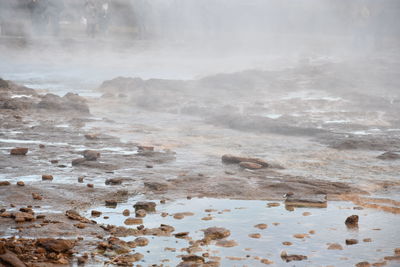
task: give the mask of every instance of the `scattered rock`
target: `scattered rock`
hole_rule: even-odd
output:
[[[28,148],[17,147],[12,149],[11,148],[10,154],[13,155],[26,155],[28,151]]]
[[[255,233],[247,235],[251,238],[253,238],[257,239],[261,238],[261,234],[257,233]]]
[[[124,224],[129,225],[138,225],[143,224],[143,219],[139,218],[127,218],[124,222]]]
[[[123,179],[121,178],[109,178],[111,179],[106,179],[105,184],[108,185],[121,185],[123,181]]]
[[[100,217],[102,213],[102,212],[94,210],[91,211],[91,216],[94,217]]]
[[[146,211],[144,209],[140,209],[135,211],[135,215],[136,217],[140,217],[142,218],[146,216]]]
[[[18,181],[16,184],[19,186],[25,186],[25,183],[22,181]]]
[[[328,250],[343,250],[343,248],[340,244],[336,243],[332,243],[334,244],[330,244],[328,247]]]
[[[346,239],[345,241],[346,245],[351,245],[358,244],[358,240],[354,239]]]
[[[357,267],[369,267],[372,265],[368,262],[360,262],[355,265]]]
[[[125,209],[122,214],[125,216],[129,216],[130,215],[130,211],[127,209]]]
[[[214,240],[222,239],[227,237],[230,236],[230,232],[228,229],[217,227],[211,227],[204,230],[203,229],[205,239]]]
[[[38,245],[46,249],[47,251],[59,253],[66,252],[70,251],[75,246],[75,242],[70,240],[61,239],[47,238],[42,238],[37,240]]]
[[[14,217],[15,222],[20,223],[20,222],[33,221],[34,219],[34,215],[30,213],[26,212],[17,212],[14,214],[15,218]]]
[[[42,200],[43,198],[40,194],[36,193],[32,193],[32,196],[34,200]]]
[[[43,174],[42,176],[42,180],[53,180],[53,176],[48,174]]]
[[[9,186],[11,183],[8,181],[0,181],[0,186]]]
[[[216,242],[216,246],[223,247],[233,247],[238,245],[238,243],[236,241],[232,240],[219,240]]]
[[[147,238],[141,237],[136,238],[134,241],[136,244],[136,245],[141,247],[146,246],[148,245],[149,241]]]
[[[345,221],[346,226],[349,228],[356,228],[358,227],[359,217],[358,215],[352,215],[348,217]]]
[[[282,251],[280,257],[281,255],[282,260],[287,261],[285,262],[297,261],[301,261],[306,259],[309,257],[302,255],[298,255],[294,254],[292,255],[288,255],[286,251]]]
[[[156,203],[154,202],[138,202],[132,207],[134,207],[136,211],[137,210],[142,209],[148,212],[155,212]]]
[[[84,137],[89,140],[94,140],[98,139],[98,134],[88,133],[90,134],[85,134]]]
[[[85,150],[84,152],[83,150],[83,155],[86,160],[91,161],[96,161],[99,157],[100,159],[100,152],[92,150]]]

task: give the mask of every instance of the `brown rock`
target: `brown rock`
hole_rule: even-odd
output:
[[[360,262],[355,265],[357,267],[369,267],[372,265],[368,262]]]
[[[18,148],[15,148],[11,149],[10,154],[13,155],[26,155],[28,151],[28,148],[16,147]]]
[[[274,202],[270,203],[268,203],[267,206],[270,207],[276,207],[280,206],[280,203]]]
[[[147,238],[141,237],[136,238],[134,241],[136,244],[136,245],[141,247],[146,246],[148,245],[149,241]]]
[[[105,200],[105,205],[109,207],[116,207],[117,205],[117,201],[115,200]]]
[[[42,196],[40,194],[36,193],[32,193],[32,195],[33,199],[38,200],[42,200]]]
[[[45,238],[41,238],[40,240],[39,238],[37,244],[45,249],[50,252],[63,253],[70,251],[75,245],[75,242],[74,242],[70,240],[61,239]]]
[[[353,245],[358,243],[358,240],[354,239],[346,239],[345,243],[347,244],[345,245]]]
[[[42,176],[42,180],[53,180],[53,176],[48,174],[43,174]]]
[[[4,248],[4,246],[0,248],[0,266],[4,266],[21,267],[26,267],[26,266],[17,256],[17,255],[10,251]],[[5,265],[1,264],[3,263],[7,264]]]
[[[254,227],[262,230],[265,229],[267,229],[268,225],[266,224],[262,223],[260,224],[254,225]]]
[[[346,226],[349,228],[356,228],[358,227],[359,217],[358,215],[352,215],[348,217],[345,221]]]
[[[182,232],[178,233],[174,234],[174,235],[176,238],[180,238],[184,239],[188,237],[189,233],[190,232]]]
[[[85,134],[84,137],[89,140],[94,140],[98,139],[98,134],[88,133],[90,134]]]
[[[299,239],[302,239],[309,236],[308,234],[296,234],[292,236]]]
[[[130,211],[127,209],[125,209],[122,214],[125,216],[129,216],[130,215]]]
[[[11,183],[8,181],[0,181],[0,186],[9,186]]]
[[[73,165],[71,166],[77,166],[82,164],[87,161],[86,160],[85,158],[80,158],[72,160],[71,164]]]
[[[274,264],[274,262],[267,259],[261,259],[260,261],[261,263],[269,265],[270,264]]]
[[[364,237],[363,242],[372,242],[372,239],[370,238],[365,238]]]
[[[381,261],[383,262],[377,262],[372,264],[372,266],[378,266],[376,267],[385,266],[387,265],[387,262],[385,261]]]
[[[83,150],[83,155],[86,160],[91,161],[96,161],[99,157],[100,159],[100,152],[92,150],[85,150],[84,152]]]
[[[121,178],[109,178],[111,179],[106,179],[105,184],[108,185],[121,185],[123,181],[123,179]]]
[[[238,243],[236,241],[232,240],[219,240],[216,242],[216,246],[223,247],[233,247],[238,245]]]
[[[400,255],[400,248],[395,248],[394,251],[395,255]]]
[[[140,209],[135,211],[135,215],[136,217],[140,217],[142,218],[146,216],[146,211],[144,209]]]
[[[33,214],[25,212],[17,212],[14,214],[15,218],[15,222],[19,222],[32,221],[34,220],[34,218]]]
[[[281,243],[286,246],[291,246],[292,244],[292,242],[285,241]]]
[[[39,144],[39,148],[42,149],[46,148],[45,147],[45,145],[43,144]]]
[[[216,240],[225,238],[229,236],[230,236],[230,231],[224,228],[216,227],[211,227],[204,230],[203,230],[205,238],[211,240]]]
[[[251,238],[253,238],[257,239],[261,238],[261,234],[257,233],[255,233],[247,235]]]
[[[340,244],[336,243],[332,243],[334,244],[330,244],[328,247],[328,250],[343,250],[343,248]]]
[[[203,257],[195,255],[185,255],[181,257],[184,262],[189,262],[200,263],[200,264],[205,262],[205,259]]]
[[[22,181],[18,181],[17,184],[19,186],[25,186],[25,183]]]
[[[254,170],[263,168],[263,166],[259,164],[251,162],[241,162],[240,161],[239,166],[242,168]]]
[[[100,217],[102,213],[102,212],[94,210],[91,211],[91,216],[94,217]]]
[[[138,202],[132,207],[134,207],[136,211],[137,210],[142,209],[148,212],[155,212],[156,203],[154,202]]]
[[[94,184],[88,183],[87,186],[89,188],[94,188]]]
[[[294,254],[292,255],[288,255],[286,251],[282,251],[280,257],[281,255],[282,260],[287,261],[285,262],[297,261],[301,261],[306,259],[309,257],[302,255],[298,255]]]
[[[86,225],[83,223],[77,223],[79,224],[74,224],[74,226],[80,229],[82,229],[86,228]]]
[[[143,219],[139,218],[127,218],[124,222],[124,224],[129,225],[138,225],[143,224]]]

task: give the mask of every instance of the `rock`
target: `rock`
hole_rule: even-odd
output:
[[[369,267],[372,265],[368,262],[360,262],[355,265],[357,267]]]
[[[364,237],[363,242],[368,242],[366,243],[371,242],[372,242],[372,239],[370,238],[365,238]]]
[[[15,148],[11,149],[10,154],[13,155],[26,155],[28,151],[28,148],[16,147],[18,148]]]
[[[327,206],[327,198],[326,194],[305,195],[296,194],[292,194],[290,195],[286,194],[286,198],[285,203],[286,206],[295,207],[313,207],[326,208]]]
[[[194,255],[183,255],[182,258],[183,261],[186,262],[203,263],[205,262],[205,260],[202,256]]]
[[[253,238],[257,239],[261,238],[261,234],[257,233],[255,233],[247,235],[251,238]]]
[[[346,239],[345,243],[347,244],[345,245],[351,245],[358,244],[358,240],[354,239]]]
[[[242,168],[254,170],[263,168],[263,166],[259,164],[250,162],[241,162],[240,161],[239,166]]]
[[[83,223],[77,223],[79,224],[74,224],[74,226],[80,229],[82,229],[86,228],[86,225]]]
[[[395,248],[394,251],[395,255],[400,255],[400,248]]]
[[[90,134],[85,134],[84,137],[89,140],[94,140],[98,139],[98,134],[88,133]]]
[[[238,243],[236,241],[232,240],[219,240],[216,242],[216,246],[223,247],[233,247],[238,245]]]
[[[211,227],[204,230],[203,229],[205,239],[214,240],[222,239],[227,237],[230,236],[230,232],[228,229],[217,227]]]
[[[124,224],[129,225],[138,225],[143,224],[143,219],[139,218],[127,218],[124,222]]]
[[[84,158],[80,158],[72,160],[71,164],[73,165],[71,166],[78,166],[84,163],[85,161],[86,163],[86,159]]]
[[[49,93],[41,97],[41,101],[37,105],[38,108],[50,110],[55,111],[70,111],[84,113],[89,114],[89,109],[84,98],[76,94],[72,93],[68,93],[62,97]]]
[[[44,149],[46,146],[43,144],[39,144],[39,148],[42,149]]]
[[[133,266],[132,263],[135,262],[139,261],[143,259],[144,255],[140,253],[136,253],[132,254],[128,254],[124,255],[118,257],[117,261],[114,263],[120,266]],[[135,266],[139,266],[141,265],[137,265]]]
[[[17,255],[10,251],[6,249],[5,249],[4,245],[0,244],[0,266],[4,266],[21,267],[26,267],[26,266],[17,256]],[[5,265],[1,264],[3,263],[7,264]]]
[[[15,218],[15,222],[19,222],[32,221],[34,220],[34,215],[30,213],[26,212],[17,212],[14,214]]]
[[[19,186],[25,186],[25,183],[22,181],[18,181],[17,184]]]
[[[92,223],[89,219],[85,218],[78,213],[77,211],[73,210],[67,210],[65,214],[69,219],[73,220],[77,220],[83,223]]]
[[[302,255],[298,255],[294,254],[292,255],[288,255],[286,251],[282,251],[280,256],[282,259],[283,260],[287,262],[296,261],[301,261],[306,259],[309,257]]]
[[[346,226],[349,228],[356,228],[358,227],[359,217],[358,215],[352,215],[348,217],[347,217],[345,221]]]
[[[79,183],[83,183],[84,181],[84,176],[80,176],[79,178],[78,176],[78,181]]]
[[[8,181],[0,181],[0,186],[9,186],[11,183]]]
[[[189,233],[190,232],[182,232],[178,233],[174,234],[174,235],[176,238],[180,238],[184,239],[188,237]]]
[[[400,255],[396,255],[394,256],[386,256],[385,255],[384,260],[393,261],[400,261]]]
[[[85,150],[84,152],[83,150],[83,155],[86,160],[91,161],[96,161],[99,157],[100,159],[100,152],[92,150]]]
[[[334,244],[330,244],[328,247],[328,250],[343,250],[343,248],[340,244],[336,243],[332,243]]]
[[[227,154],[222,156],[222,162],[224,163],[228,163],[239,164],[242,162],[250,163],[254,163],[262,166],[263,167],[269,167],[269,164],[263,160],[258,158],[242,157]]]
[[[121,185],[123,181],[123,179],[121,178],[109,178],[111,179],[106,179],[105,184],[108,185]]]
[[[286,246],[291,246],[292,244],[292,242],[285,241],[281,243]]]
[[[127,209],[125,209],[122,214],[125,216],[129,216],[130,215],[130,211]]]
[[[77,257],[77,263],[80,267],[80,265],[85,265],[86,261],[87,263],[87,258],[85,257]]]
[[[32,196],[34,200],[42,200],[42,196],[40,194],[36,193],[32,193]]]
[[[400,154],[395,152],[389,152],[391,151],[387,152],[386,152],[377,157],[378,159],[385,160],[396,160],[400,159]]]
[[[146,215],[146,211],[144,209],[140,209],[135,211],[135,216],[138,217],[145,217]]]
[[[58,164],[59,162],[59,160],[50,160],[50,163],[53,164]]]
[[[115,200],[105,200],[105,205],[108,207],[116,207],[117,205],[117,201]]]
[[[274,264],[274,262],[267,259],[261,259],[260,261],[261,263],[269,265],[270,264]]]
[[[279,207],[280,205],[280,203],[274,202],[270,203],[268,203],[267,206],[270,207]]]
[[[94,188],[94,184],[92,184],[88,183],[87,186],[89,188]]]
[[[100,217],[102,213],[102,212],[94,210],[91,211],[91,216],[94,217]]]
[[[61,239],[45,238],[41,238],[37,240],[37,244],[45,249],[50,252],[62,253],[69,252],[75,246],[75,242],[70,240]]]
[[[169,185],[165,183],[155,182],[144,182],[144,184],[145,188],[149,189],[153,191],[166,191],[168,189]]]
[[[53,180],[53,176],[48,174],[43,174],[42,176],[42,180]]]
[[[146,246],[148,245],[149,241],[147,238],[141,237],[136,238],[134,241],[136,244],[136,245],[141,247]]]
[[[155,206],[156,208],[156,203],[154,202],[138,202],[132,206],[136,209],[134,210],[138,210],[142,209],[148,212],[154,212],[156,211]]]

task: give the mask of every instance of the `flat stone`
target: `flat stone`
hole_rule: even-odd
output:
[[[295,194],[294,194],[286,196],[285,204],[286,206],[299,207],[318,207],[323,208],[327,207],[327,197],[325,194],[307,195]]]
[[[10,155],[26,155],[28,151],[28,148],[17,147],[10,150]]]

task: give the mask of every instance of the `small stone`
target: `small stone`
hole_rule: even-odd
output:
[[[252,233],[254,234],[249,234],[249,237],[252,238],[258,239],[261,238],[261,234],[257,233]]]
[[[327,249],[330,250],[343,250],[343,248],[340,244],[336,243],[332,243],[334,244],[330,244]]]
[[[274,262],[267,259],[261,259],[260,261],[261,263],[269,265],[270,264],[274,264]]]
[[[348,217],[345,221],[346,226],[349,228],[356,228],[358,227],[359,217],[358,215],[352,215]]]
[[[181,213],[177,213],[173,215],[173,218],[179,220],[183,219],[185,216]]]
[[[291,246],[292,244],[292,242],[291,242],[286,241],[281,243],[286,246]]]
[[[143,219],[139,218],[127,218],[124,222],[124,224],[129,225],[136,225],[143,224]]]
[[[372,265],[368,262],[360,262],[355,265],[357,267],[369,267]]]
[[[148,168],[153,168],[153,165],[149,164],[146,164],[145,167]]]
[[[80,176],[79,178],[78,176],[78,181],[79,183],[83,183],[84,181],[84,176]]]
[[[42,149],[46,148],[45,147],[45,145],[43,144],[39,144],[39,148]]]
[[[136,245],[141,247],[146,246],[148,245],[149,241],[147,238],[141,237],[136,238],[134,241],[136,244]]]
[[[85,134],[84,137],[89,140],[94,140],[98,139],[98,134],[88,133],[90,134]]]
[[[89,188],[94,188],[94,184],[92,184],[88,183],[87,186]]]
[[[100,217],[102,213],[102,212],[94,210],[91,211],[91,216],[94,217]]]
[[[53,180],[53,176],[48,174],[43,174],[42,176],[42,180]]]
[[[28,148],[24,148],[19,147],[11,149],[10,154],[13,155],[26,155],[28,151]]]
[[[53,164],[58,164],[59,162],[59,160],[50,160],[50,163]]]
[[[286,251],[282,251],[280,257],[281,255],[282,260],[287,261],[285,262],[297,261],[301,261],[306,259],[309,257],[302,255],[298,255],[294,254],[292,255],[288,255]]]
[[[188,237],[189,233],[190,232],[182,232],[178,233],[174,234],[174,235],[176,238],[180,238],[184,239]]]
[[[372,239],[370,238],[365,238],[364,237],[363,242],[372,242]]]
[[[0,186],[9,186],[11,183],[8,181],[0,181]]]
[[[79,224],[75,224],[74,226],[80,229],[82,229],[86,228],[86,225],[83,223],[77,223]]]
[[[227,237],[230,236],[230,232],[228,229],[217,227],[211,227],[204,230],[203,230],[205,238],[207,239],[214,240],[222,239]]]
[[[167,217],[168,215],[168,213],[164,212],[162,212],[161,215],[161,217]]]
[[[138,217],[142,218],[146,216],[146,211],[144,209],[140,209],[135,211],[135,216]]]
[[[42,200],[42,196],[40,194],[36,193],[32,193],[32,195],[33,199],[38,200]]]
[[[25,183],[22,181],[18,181],[17,184],[19,186],[25,186]]]
[[[125,209],[122,214],[125,216],[129,216],[130,215],[130,211],[127,209]]]
[[[105,200],[105,205],[108,207],[116,207],[117,205],[117,201],[115,200]]]
[[[105,184],[108,185],[121,185],[123,181],[123,179],[121,178],[109,178],[111,179],[106,179]]]
[[[80,265],[85,265],[85,264],[87,260],[87,258],[83,257],[78,257],[77,260],[77,264]]]
[[[254,225],[254,227],[262,230],[265,229],[267,229],[268,225],[266,224],[262,223],[260,224]]]
[[[296,234],[292,236],[299,239],[302,239],[309,236],[308,234]]]
[[[238,245],[238,243],[236,241],[232,240],[219,240],[216,242],[216,246],[223,247],[234,247]]]
[[[358,243],[358,240],[354,239],[346,239],[345,241],[346,245],[353,245]]]
[[[305,216],[309,216],[312,214],[309,212],[303,212],[302,215]]]

